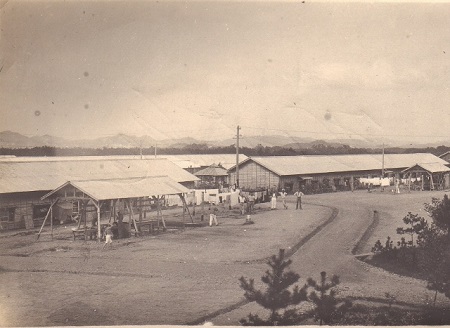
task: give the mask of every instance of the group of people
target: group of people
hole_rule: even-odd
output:
[[[302,198],[304,195],[300,188],[293,194],[296,198],[296,209],[302,209]],[[274,191],[271,198],[271,208],[272,210],[277,208],[277,193],[278,192]],[[288,209],[288,207],[286,203],[286,198],[287,194],[284,188],[283,190],[279,193],[281,198],[284,209]]]
[[[114,236],[113,229],[116,228],[119,232],[117,237],[121,238],[120,237],[120,225],[122,225],[123,218],[123,214],[119,210],[117,217],[117,223],[112,224],[108,224],[104,231],[105,243],[103,247],[104,249],[107,245],[111,246],[113,237]],[[239,201],[241,205],[241,214],[245,214],[245,210],[250,214],[253,212],[256,199],[254,193],[250,193],[247,197],[242,196],[244,195],[239,195]],[[218,208],[215,206],[210,206],[209,221],[209,226],[218,225],[217,216]],[[293,194],[296,198],[296,209],[302,209],[302,197],[304,194],[300,188]],[[284,209],[288,209],[286,198],[287,194],[284,188],[279,194],[281,198]],[[271,209],[277,209],[277,193],[276,191],[272,193],[271,202]],[[247,209],[244,208],[247,203]],[[93,222],[94,225],[94,219]]]
[[[239,201],[241,213],[243,215],[246,213],[250,214],[253,212],[255,203],[256,201],[256,197],[254,193],[250,192],[248,196],[247,197],[241,194],[239,196]]]

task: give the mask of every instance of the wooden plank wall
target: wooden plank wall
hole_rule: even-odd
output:
[[[279,176],[258,164],[250,161],[241,166],[239,172],[240,186],[243,188],[264,188],[273,187],[278,188],[280,180]],[[236,181],[236,172],[234,171],[230,173],[230,181],[233,185]]]

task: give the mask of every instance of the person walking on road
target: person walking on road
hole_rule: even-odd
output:
[[[287,193],[286,194],[285,189],[282,189],[282,192],[280,193],[282,201],[284,208],[284,209],[288,209],[288,207],[286,203],[286,199]]]
[[[302,209],[302,196],[304,196],[304,194],[301,190],[300,188],[293,194],[295,195],[297,200],[296,205],[296,209]]]

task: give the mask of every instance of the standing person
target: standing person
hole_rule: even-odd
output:
[[[277,198],[276,191],[274,191],[272,195],[271,202],[271,209],[276,209],[277,203]]]
[[[108,247],[112,247],[112,239],[113,235],[112,228],[112,224],[109,224],[106,228],[104,233],[105,235],[105,244],[104,244],[102,249],[103,249],[109,244],[110,246]]]
[[[253,192],[251,192],[248,197],[249,208],[248,211],[250,214],[253,212],[255,201],[255,196]]]
[[[399,179],[396,179],[395,182],[395,193],[399,194],[400,192],[399,187],[399,183],[400,183]]]
[[[304,194],[301,190],[300,188],[293,194],[296,196],[297,200],[296,205],[296,209],[300,208],[301,210],[302,208],[302,196],[304,196]]]
[[[240,194],[239,195],[239,199],[240,207],[241,215],[244,215],[245,213],[245,205],[246,201],[245,197]]]
[[[219,225],[218,224],[217,217],[216,213],[218,212],[218,208],[216,206],[212,206],[214,207],[210,208],[210,215],[209,226],[211,227],[214,221],[215,226]]]
[[[285,189],[282,189],[282,192],[280,193],[283,205],[285,209],[288,209],[288,207],[286,203],[286,199],[287,193],[286,194]]]

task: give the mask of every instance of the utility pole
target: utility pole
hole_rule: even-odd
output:
[[[157,156],[157,142],[155,142],[154,153],[155,159]]]
[[[143,159],[142,144],[142,139],[140,142],[140,159]]]
[[[385,164],[385,157],[384,144],[383,142],[382,151],[382,166],[381,179],[383,180],[384,179],[385,169],[384,170]],[[382,181],[381,182],[381,191],[384,191],[384,188],[383,181]]]
[[[239,139],[240,135],[239,130],[240,132],[240,126],[237,126],[236,143],[236,188],[240,187],[239,186]]]

